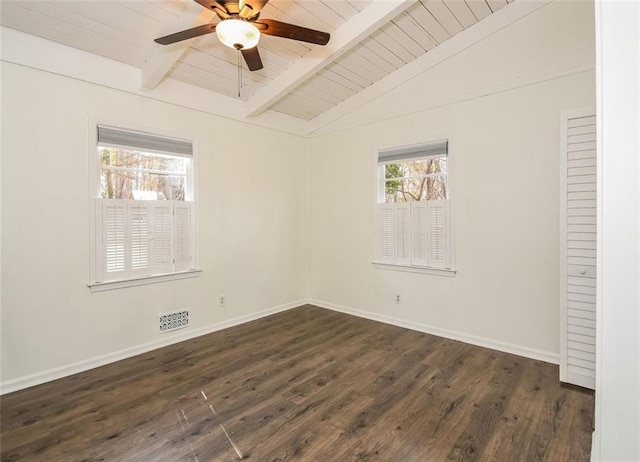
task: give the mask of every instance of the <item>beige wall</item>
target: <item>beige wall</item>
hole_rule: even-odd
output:
[[[561,110],[595,105],[594,72],[594,61],[592,4],[559,2],[545,7],[366,106],[336,125],[354,126],[312,138],[310,149],[310,269],[309,298],[335,308],[359,311],[365,315],[549,360],[557,360],[559,349],[559,118]],[[377,149],[448,137],[450,144],[455,232],[455,266],[458,271],[454,278],[377,269],[372,266],[374,254],[374,212]],[[385,107],[390,113],[406,111],[407,115],[384,119]],[[517,87],[537,76],[550,76],[537,83]],[[497,93],[486,90],[490,81],[500,84]],[[413,111],[409,109],[422,105],[434,108]],[[401,294],[402,305],[395,304],[394,295]],[[544,34],[551,34],[553,39],[536,40]],[[437,100],[461,102],[438,105]]]
[[[224,119],[150,99],[11,64],[2,65],[2,382],[93,359],[183,333],[157,335],[157,313],[189,308],[193,330],[304,299],[306,294],[306,228],[307,207],[306,188],[307,139]],[[96,293],[89,292],[89,252],[88,125],[89,115],[194,137],[198,140],[198,164],[200,261],[203,272],[198,278]],[[225,294],[226,308],[218,308],[218,295]]]

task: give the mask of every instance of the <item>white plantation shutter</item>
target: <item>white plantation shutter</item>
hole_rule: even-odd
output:
[[[169,273],[173,271],[173,212],[171,202],[165,201],[158,201],[152,203],[151,207],[152,215],[151,241],[150,264],[151,274]]]
[[[127,253],[130,255],[131,269],[132,274],[139,272],[147,273],[149,265],[149,258],[150,208],[148,202],[139,201],[139,203],[129,204],[128,210],[130,245],[130,251]]]
[[[192,238],[193,230],[193,202],[174,202],[174,225],[175,247],[174,260],[175,258],[175,271],[183,271],[193,268],[193,242]]]
[[[411,208],[409,203],[396,203],[395,206],[396,217],[395,222],[396,234],[395,232],[396,241],[395,264],[411,264]]]
[[[394,204],[378,204],[378,260],[385,263],[395,263],[395,211]]]
[[[426,202],[411,202],[411,212],[412,250],[411,264],[418,266],[428,266],[428,242],[427,238],[428,226],[428,210]]]
[[[448,220],[448,200],[426,201],[428,214],[428,231],[427,235],[428,249],[428,265],[431,267],[444,268],[449,268]]]
[[[102,277],[104,280],[122,277],[126,270],[126,236],[127,234],[125,217],[126,215],[126,206],[125,201],[119,200],[104,200],[101,202],[102,234],[102,247],[103,251],[102,264],[103,268]]]
[[[449,217],[448,200],[427,201],[404,203],[390,203],[378,204],[377,211],[378,233],[378,262],[391,264],[441,268],[450,268]]]
[[[195,230],[194,203],[178,201],[153,201],[96,199],[96,238],[102,250],[97,261],[97,282],[104,282],[186,271],[195,268]]]

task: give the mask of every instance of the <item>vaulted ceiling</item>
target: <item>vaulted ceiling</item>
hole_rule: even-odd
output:
[[[511,8],[510,0],[270,0],[263,8],[261,16],[332,33],[331,39],[325,47],[266,35],[262,35],[259,46],[264,68],[250,73],[243,61],[242,88],[238,97],[238,55],[236,51],[221,44],[214,33],[164,47],[155,43],[154,38],[198,25],[219,22],[217,15],[191,0],[102,0],[48,1],[3,0],[0,21],[3,26],[89,52],[141,69],[141,88],[152,89],[170,78],[241,102],[248,117],[270,110],[304,121],[312,121],[340,106],[372,86],[386,80],[459,34],[463,34],[499,10]]]

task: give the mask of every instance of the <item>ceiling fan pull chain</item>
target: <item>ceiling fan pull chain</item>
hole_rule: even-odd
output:
[[[241,95],[241,67],[240,54],[241,56],[240,48],[237,48],[237,57],[238,77],[238,95],[239,99]]]

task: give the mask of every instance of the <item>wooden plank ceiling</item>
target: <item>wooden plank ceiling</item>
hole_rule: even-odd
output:
[[[274,87],[286,89],[267,99],[266,108],[294,117],[309,121],[384,78],[506,5],[510,0],[421,0],[413,2],[394,1],[400,6],[394,14],[372,30],[362,29],[362,19],[377,6],[371,0],[270,0],[262,10],[261,18],[270,18],[332,33],[332,39],[337,34],[348,35],[349,29],[358,27],[367,32],[362,36],[354,36],[341,53],[327,53],[311,75],[297,80],[288,75],[287,85],[278,85],[287,73],[295,72],[305,60],[316,59],[313,52],[317,46],[262,34],[259,46],[264,68],[256,73],[243,69],[241,99],[249,104],[257,93],[266,94]],[[199,20],[217,22],[218,18],[190,0],[123,0],[119,1],[83,0],[68,1],[60,0],[3,0],[0,21],[2,26],[54,41],[142,69],[159,50],[154,38],[200,24]],[[168,66],[164,78],[173,79],[233,98],[238,98],[238,56],[236,51],[222,45],[213,33],[190,41]],[[174,29],[195,11],[196,23]]]

